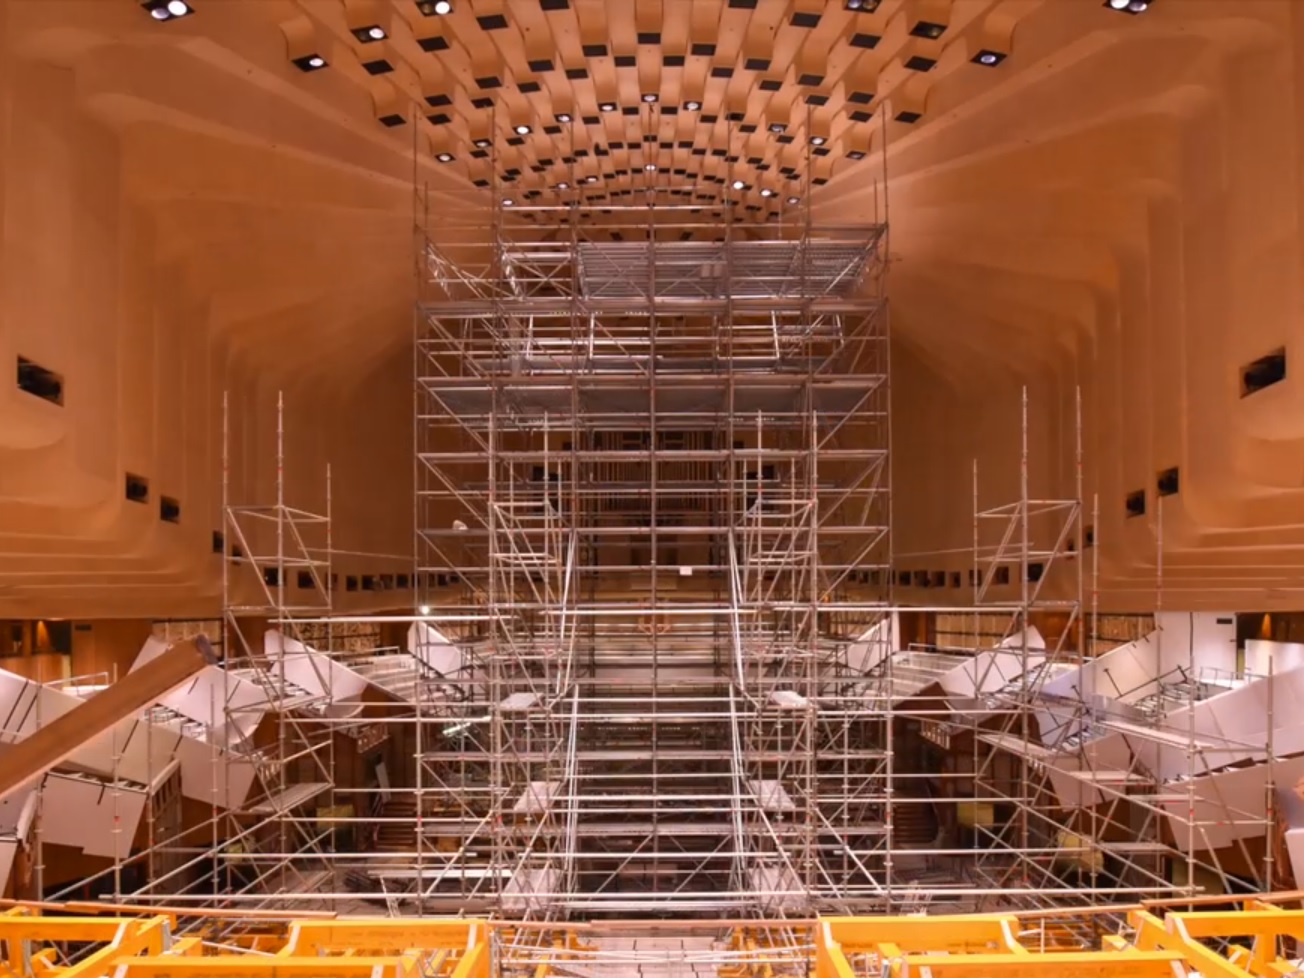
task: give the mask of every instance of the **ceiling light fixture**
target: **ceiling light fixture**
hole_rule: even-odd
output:
[[[167,21],[187,16],[194,13],[194,9],[184,0],[144,0],[141,6],[157,21]]]
[[[742,180],[734,180],[731,186],[733,190],[740,191],[746,189],[746,183]]]
[[[822,146],[826,141],[826,137],[819,135],[810,136],[810,144],[816,146]]]
[[[439,162],[446,163],[452,162],[454,160],[454,156],[447,152],[440,152],[436,157]]]
[[[487,148],[491,146],[491,141],[487,138],[481,138],[474,139],[473,145],[478,148],[483,149]]]
[[[561,113],[557,113],[555,117],[556,121],[560,123],[570,123],[572,120],[572,115],[569,113],[563,112]]]
[[[787,203],[790,205],[795,205],[800,202],[800,198],[796,195],[787,197]]]
[[[654,93],[646,93],[641,96],[641,100],[645,103],[651,104],[658,102],[658,95]]]
[[[684,103],[685,110],[690,111],[697,111],[701,109],[702,105],[700,101],[694,100],[689,100]]]
[[[763,188],[760,192],[762,197],[766,197],[767,198],[775,196],[775,191],[769,188]]]
[[[983,49],[976,54],[972,60],[972,62],[983,66],[992,67],[999,65],[1007,56],[999,52],[988,49]]]
[[[598,179],[596,175],[589,175],[584,178],[584,182],[589,184],[596,183]]]
[[[519,124],[514,127],[515,134],[523,136],[528,135],[532,132],[531,126],[524,124]]]
[[[452,9],[452,3],[448,0],[437,0],[433,5],[435,14],[441,16],[451,13]]]
[[[372,26],[367,31],[367,36],[373,40],[381,40],[385,38],[386,34],[383,28],[379,26]]]
[[[615,102],[602,102],[598,104],[601,112],[614,112],[617,107]]]
[[[564,181],[557,183],[557,189],[560,191],[564,191],[570,188],[569,182]]]
[[[648,163],[644,165],[645,172],[657,172],[657,165],[654,163]]]
[[[846,10],[868,13],[874,12],[880,4],[881,0],[845,0],[844,6]]]
[[[778,134],[786,131],[786,124],[781,122],[775,122],[768,125],[769,132]]]
[[[848,159],[855,160],[860,160],[865,158],[865,152],[858,150],[851,150],[846,154]]]
[[[510,207],[514,206],[514,200],[510,198],[504,198],[501,204],[505,207]]]
[[[1145,12],[1149,7],[1153,0],[1105,0],[1105,6],[1116,11],[1135,15]]]
[[[313,53],[292,59],[292,63],[303,72],[310,72],[318,70],[328,66],[328,63],[321,55]]]

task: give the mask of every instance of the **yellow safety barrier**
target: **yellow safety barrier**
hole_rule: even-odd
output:
[[[926,976],[933,978],[991,978],[995,976],[1065,978],[1128,976],[1163,978],[1193,974],[1208,978],[1284,978],[1301,973],[1293,943],[1304,942],[1304,910],[1285,909],[1264,900],[1227,897],[1228,904],[1240,902],[1239,910],[1163,912],[1159,909],[1124,908],[1130,932],[1102,935],[1099,950],[1066,949],[1056,944],[1035,948],[1021,943],[1021,936],[1043,934],[1045,915],[1029,914],[855,918],[830,917],[819,920],[816,937],[816,978],[850,978]],[[1074,917],[1073,909],[1065,909],[1063,917]]]
[[[891,917],[828,917],[799,924],[799,954],[813,954],[815,978],[1004,978],[1106,978],[1170,978],[1198,973],[1203,978],[1280,978],[1299,973],[1297,943],[1304,944],[1304,910],[1284,908],[1262,898],[1226,898],[1233,910],[1156,905],[1066,910],[1052,919],[1046,913]],[[7,973],[42,978],[393,978],[492,978],[490,939],[530,925],[472,919],[306,919],[279,923],[252,936],[210,945],[194,935],[174,937],[176,918],[168,913],[138,916],[43,916],[38,908],[20,906],[0,914],[0,942]],[[793,945],[778,943],[764,922],[738,921],[719,961],[718,978],[767,978],[800,973],[808,957],[792,958]],[[538,945],[549,950],[524,973],[547,978],[554,962],[584,961],[592,948],[577,937],[592,925],[559,923]],[[1107,911],[1118,932],[1101,934],[1098,948],[1071,947],[1052,937],[1072,932],[1064,921],[1084,921]],[[71,964],[63,954],[72,945],[80,951]],[[585,966],[601,971],[600,957]],[[674,924],[662,921],[657,927],[673,931]]]

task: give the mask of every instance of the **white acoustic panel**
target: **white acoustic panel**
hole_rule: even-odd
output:
[[[251,759],[235,754],[225,757],[221,749],[191,738],[183,738],[179,741],[175,757],[181,769],[181,789],[184,797],[213,804],[220,808],[236,808],[244,803],[254,782],[255,768]]]
[[[408,630],[408,652],[440,676],[452,678],[457,677],[465,665],[464,653],[437,630],[425,622],[414,622]]]
[[[281,677],[315,696],[325,697],[336,709],[332,711],[334,715],[345,716],[360,712],[363,705],[361,701],[362,694],[369,684],[365,677],[337,662],[328,655],[274,630],[268,630],[264,637],[264,651],[271,665],[270,670],[274,676]]]
[[[113,785],[97,779],[52,773],[45,777],[41,817],[42,838],[45,842],[79,848],[88,855],[109,858],[126,858],[130,853],[137,827],[146,803],[146,791],[120,785],[115,789]]]

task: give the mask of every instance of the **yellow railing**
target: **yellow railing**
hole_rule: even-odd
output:
[[[1301,973],[1294,942],[1304,942],[1304,910],[1286,909],[1258,898],[1225,899],[1238,910],[1163,911],[1158,907],[1126,909],[1127,929],[1121,934],[1105,935],[1096,950],[1038,947],[1036,938],[1045,923],[1042,915],[1005,914],[920,917],[832,917],[819,920],[816,937],[816,978],[869,978],[929,975],[933,978],[986,978],[1043,975],[1053,978],[1085,978],[1089,976],[1129,976],[1161,978],[1197,974],[1206,978],[1278,978]]]
[[[941,916],[873,917],[825,917],[814,922],[815,978],[963,978],[1127,976],[1163,978],[1280,978],[1299,973],[1296,942],[1304,942],[1304,910],[1286,908],[1262,898],[1228,899],[1223,910],[1210,903],[1195,911],[1161,903],[1124,908],[1083,908],[1084,921],[1099,909],[1128,925],[1100,938],[1098,949],[1069,948],[1043,937],[1075,912]],[[1,974],[49,978],[221,978],[491,978],[490,930],[510,930],[512,923],[462,919],[306,919],[281,923],[257,936],[212,946],[196,936],[174,937],[176,918],[167,912],[148,916],[43,916],[36,907],[19,906],[0,914]],[[764,927],[740,921],[729,947],[734,956],[717,970],[721,978],[761,978],[806,972],[782,954],[772,968],[765,952],[783,950],[769,942]],[[561,961],[573,950],[593,950],[577,941],[584,924],[561,924],[550,939]],[[71,964],[62,954],[72,945],[81,953]],[[540,963],[534,978],[545,978],[551,967]]]
[[[256,949],[225,945],[213,955],[197,936],[174,939],[175,918],[165,914],[144,917],[42,916],[33,909],[21,906],[0,914],[0,937],[6,950],[7,974],[48,978],[205,978],[293,978],[490,978],[487,922],[463,919],[336,919],[292,921],[274,947],[262,938]],[[57,949],[68,944],[103,944],[65,967]]]

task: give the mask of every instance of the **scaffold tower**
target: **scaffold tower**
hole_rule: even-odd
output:
[[[446,794],[435,808],[460,808],[471,834],[439,843],[464,855],[453,872],[475,874],[474,889],[502,910],[546,916],[629,914],[787,914],[843,906],[844,896],[875,884],[886,847],[884,719],[848,702],[860,694],[846,658],[886,652],[889,520],[887,320],[882,295],[885,225],[818,225],[797,208],[798,220],[755,221],[740,199],[704,208],[683,191],[649,188],[620,201],[497,204],[488,248],[425,242],[430,297],[420,305],[417,342],[418,588],[431,642],[459,640],[458,700],[422,751],[427,782]]]

